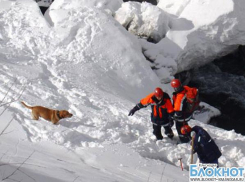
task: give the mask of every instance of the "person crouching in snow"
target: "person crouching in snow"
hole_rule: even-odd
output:
[[[130,111],[128,115],[129,116],[133,116],[135,112],[149,105],[151,105],[152,111],[151,115],[151,119],[153,126],[153,133],[156,137],[157,140],[162,140],[163,138],[161,131],[161,127],[163,126],[165,130],[165,134],[170,138],[172,139],[174,135],[172,129],[171,130],[172,124],[170,115],[173,115],[173,107],[168,94],[163,92],[164,91],[160,88],[156,88],[155,91],[144,98],[132,109]]]
[[[218,147],[214,141],[208,133],[208,132],[201,127],[199,126],[195,126],[192,128],[188,125],[184,125],[181,129],[181,133],[184,135],[188,136],[189,138],[194,137],[193,149],[193,153],[197,153],[200,163],[212,163],[217,164],[217,168],[218,166],[218,158],[222,155]]]

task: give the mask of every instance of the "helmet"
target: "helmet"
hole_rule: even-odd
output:
[[[171,82],[171,86],[174,88],[179,88],[181,85],[181,83],[179,79],[173,79]]]
[[[162,89],[158,87],[157,87],[154,92],[154,95],[159,98],[163,97],[163,93],[164,94]]]
[[[191,132],[191,130],[192,130],[190,126],[186,124],[187,125],[182,126],[181,128],[181,132],[184,136],[185,135]]]

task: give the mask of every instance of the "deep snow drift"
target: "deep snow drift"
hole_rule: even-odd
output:
[[[188,171],[180,171],[178,158],[182,157],[185,169],[188,169],[190,154],[190,144],[182,144],[176,145],[176,141],[170,141],[166,137],[162,141],[154,142],[150,120],[150,109],[143,109],[132,117],[128,117],[128,111],[142,98],[159,86],[171,94],[171,90],[168,85],[161,85],[160,80],[152,70],[142,53],[141,41],[122,27],[112,16],[112,10],[116,11],[119,3],[111,4],[107,1],[98,1],[99,5],[78,0],[67,1],[63,0],[55,0],[46,16],[48,21],[42,16],[36,3],[31,0],[14,1],[0,0],[0,27],[0,62],[1,66],[0,75],[0,97],[3,103],[17,101],[1,107],[3,114],[1,115],[2,145],[1,161],[9,165],[0,166],[4,172],[1,175],[2,179],[14,172],[16,177],[31,181],[42,181],[45,177],[50,181],[110,181],[188,181]],[[223,155],[220,159],[220,166],[245,166],[245,155],[244,137],[232,131],[227,131],[213,127],[192,119],[190,126],[201,125],[211,134],[221,149]],[[38,121],[31,120],[31,112],[19,103],[20,99],[31,105],[40,105],[55,109],[67,109],[75,115],[70,119],[61,120],[59,125],[55,125],[42,119]],[[206,121],[212,116],[220,113],[211,107],[210,112],[204,113],[200,120]],[[112,5],[110,9],[106,5]]]

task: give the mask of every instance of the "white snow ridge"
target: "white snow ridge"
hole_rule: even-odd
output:
[[[104,182],[126,181],[135,182],[151,181],[184,182],[189,181],[188,169],[190,158],[190,144],[184,144],[176,145],[176,141],[171,141],[165,136],[163,140],[155,142],[152,132],[149,109],[143,109],[132,117],[128,117],[129,110],[142,98],[159,86],[171,94],[170,86],[161,83],[162,79],[168,80],[172,78],[173,74],[184,67],[189,65],[176,58],[176,50],[182,51],[186,48],[175,49],[171,40],[178,39],[178,35],[169,32],[168,28],[158,27],[161,32],[161,41],[153,45],[140,39],[128,31],[115,19],[116,15],[125,4],[120,0],[99,0],[95,1],[79,0],[55,0],[50,7],[44,17],[40,11],[37,3],[32,0],[0,0],[0,120],[0,180],[10,182],[14,181],[37,182],[65,182],[69,181]],[[219,161],[221,166],[232,167],[245,166],[245,137],[232,131],[226,131],[206,124],[210,117],[220,114],[218,110],[206,105],[211,110],[203,115],[199,115],[198,120],[190,120],[190,126],[200,125],[206,129],[215,140],[223,154]],[[31,111],[21,105],[19,101],[23,101],[32,106],[37,105],[59,110],[65,109],[72,113],[74,117],[67,119],[62,119],[57,126],[43,119],[32,120]],[[142,50],[156,61],[164,58],[163,62],[159,62],[164,72],[159,71],[155,73],[144,56]],[[179,157],[183,160],[184,172],[180,169]],[[144,10],[148,11],[148,5],[141,5]],[[226,4],[223,8],[229,9],[230,5]],[[173,129],[177,139],[177,133],[174,125]],[[147,22],[147,16],[142,14]],[[193,41],[197,36],[195,32]]]

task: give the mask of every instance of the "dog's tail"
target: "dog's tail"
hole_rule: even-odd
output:
[[[22,102],[22,105],[29,109],[32,109],[33,107],[26,105],[22,100],[21,104]]]

